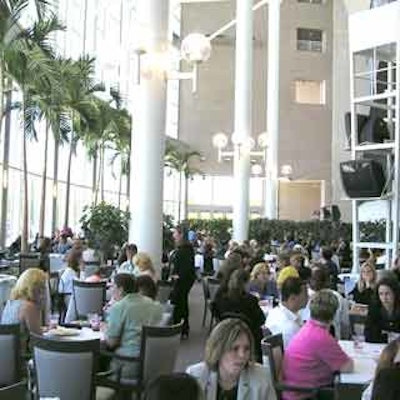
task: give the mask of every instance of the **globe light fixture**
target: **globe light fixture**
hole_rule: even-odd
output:
[[[201,63],[206,61],[210,58],[211,54],[211,45],[210,41],[204,34],[198,33],[191,33],[183,39],[181,46],[181,52],[182,58],[186,61],[191,64]]]
[[[281,175],[286,178],[290,178],[293,172],[293,169],[291,165],[287,164],[283,165],[282,164],[281,171]]]
[[[251,167],[251,173],[256,176],[260,176],[262,174],[263,170],[262,166],[259,164],[253,164]]]
[[[222,149],[226,147],[228,143],[228,139],[226,134],[222,132],[219,132],[214,135],[212,140],[213,144],[213,146],[217,148],[218,149]]]

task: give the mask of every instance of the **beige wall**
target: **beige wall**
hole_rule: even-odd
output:
[[[294,172],[293,179],[326,180],[327,203],[330,203],[332,108],[332,0],[321,6],[315,5],[300,4],[295,0],[284,0],[282,4],[281,50],[280,121],[279,164],[292,164]],[[179,137],[204,154],[206,161],[202,163],[201,168],[205,173],[215,175],[232,173],[232,164],[228,162],[221,164],[217,164],[217,154],[211,143],[213,134],[219,131],[231,133],[233,129],[234,87],[234,32],[232,29],[226,36],[213,42],[213,51],[211,59],[201,67],[198,96],[192,97],[190,84],[185,83],[181,84],[181,101],[179,125]],[[255,25],[254,44],[255,56],[254,65],[253,132],[254,136],[265,130],[266,119],[267,61],[267,6],[255,13]],[[182,6],[182,36],[193,31],[209,34],[215,31],[234,16],[234,2],[220,3],[187,4]],[[294,87],[293,83],[295,79],[326,80],[326,105],[302,105],[294,103]],[[301,52],[296,51],[296,27],[324,29],[327,50],[323,53]]]
[[[304,221],[312,219],[313,212],[320,210],[321,202],[321,195],[323,191],[321,186],[321,182],[289,181],[280,181],[279,186],[279,219],[287,220]]]

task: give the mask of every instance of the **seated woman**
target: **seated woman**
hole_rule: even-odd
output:
[[[271,276],[269,266],[264,262],[260,262],[255,265],[251,273],[250,278],[249,292],[254,295],[260,299],[263,299],[269,296],[272,296],[278,299],[279,295],[277,287],[276,282]]]
[[[259,306],[257,298],[247,292],[247,285],[249,281],[249,274],[242,269],[233,271],[230,277],[226,290],[219,290],[214,298],[213,309],[217,320],[220,320],[224,318],[224,314],[240,314],[249,326],[254,338],[255,344],[255,353],[257,361],[262,362],[261,343],[263,335],[262,330],[265,320],[265,315]]]
[[[77,250],[73,250],[68,253],[67,259],[67,266],[61,275],[59,282],[58,288],[58,292],[62,294],[72,294],[73,279],[79,279],[80,272],[82,261],[82,253]]]
[[[127,273],[134,274],[135,264],[134,266],[133,258],[137,253],[138,250],[136,245],[134,244],[126,244],[125,249],[126,261],[122,262],[118,267],[116,271],[117,275],[119,273]]]
[[[353,369],[353,360],[348,357],[343,351],[335,339],[328,331],[339,305],[337,297],[330,289],[322,289],[313,296],[310,303],[310,308],[311,318],[291,340],[285,352],[283,364],[283,378],[286,384],[300,387],[315,388],[330,385],[333,381],[334,372],[338,371],[345,372],[351,372]],[[307,394],[302,394],[291,392],[285,392],[283,396],[284,400],[304,399],[310,396]]]
[[[276,396],[269,371],[253,361],[254,341],[252,334],[247,325],[239,319],[229,318],[219,323],[212,331],[206,343],[205,361],[191,366],[185,371],[196,378],[204,392],[204,400],[214,400],[225,399],[240,400],[244,399],[249,400],[276,400]]]
[[[348,294],[353,297],[353,299],[356,303],[361,304],[370,305],[372,301],[375,289],[377,277],[376,271],[373,262],[369,261],[363,263],[360,269],[360,276],[355,288]]]
[[[135,276],[146,275],[150,276],[155,282],[157,280],[156,276],[156,272],[153,265],[152,261],[150,257],[147,253],[142,252],[138,252],[135,256],[134,255],[133,262],[135,266],[134,270],[134,274]]]
[[[143,325],[159,325],[162,318],[163,310],[161,305],[148,297],[137,293],[135,279],[133,275],[129,274],[117,274],[114,279],[113,289],[113,297],[115,302],[109,309],[106,334],[106,342],[109,348],[114,349],[117,355],[137,357],[140,353],[140,349],[141,333]],[[121,373],[123,377],[131,377],[137,375],[138,366],[136,363],[122,362],[115,360],[112,365],[117,369],[121,368]]]
[[[37,334],[41,333],[40,327],[42,323],[42,314],[46,301],[46,290],[47,274],[40,269],[36,268],[29,268],[22,273],[18,279],[15,286],[12,290],[10,298],[7,302],[2,315],[1,324],[11,324],[20,323],[23,330]]]
[[[51,252],[51,239],[47,237],[43,237],[45,238],[41,238],[38,250],[39,250],[40,255],[39,256],[39,268],[43,270],[45,272],[49,272],[50,270],[50,260],[49,256]]]
[[[382,343],[386,342],[388,332],[395,332],[400,333],[400,289],[398,281],[394,278],[390,277],[383,277],[378,283],[376,289],[376,296],[369,308],[365,328],[365,337],[367,342]]]
[[[380,399],[391,400],[399,399],[400,397],[400,338],[389,343],[383,350],[379,358],[378,364],[376,368],[374,381],[369,385],[362,395],[362,400]],[[386,376],[392,375],[392,380],[387,380]],[[386,384],[387,381],[389,385]]]

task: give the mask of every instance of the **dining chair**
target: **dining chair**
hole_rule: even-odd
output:
[[[167,303],[170,298],[171,293],[173,289],[173,282],[171,282],[159,280],[157,283],[157,290],[158,288],[157,295],[157,300],[161,303]]]
[[[40,263],[39,256],[40,258],[40,253],[36,252],[38,253],[20,253],[19,258],[19,275],[20,275],[26,270],[30,268],[38,268]]]
[[[211,331],[213,324],[215,320],[215,314],[213,310],[213,306],[212,305],[216,295],[220,287],[220,280],[215,278],[209,277],[205,279],[207,279],[207,283],[209,292],[209,298],[207,302],[207,309],[210,310],[211,317],[210,318],[210,322],[209,331]]]
[[[26,381],[22,381],[0,388],[0,400],[26,400],[27,398],[27,385]]]
[[[22,374],[21,351],[20,329],[20,324],[14,324],[4,325],[0,324],[0,355],[1,359],[0,366],[0,387],[1,387],[13,384],[21,380]]]
[[[276,334],[265,337],[261,342],[263,355],[267,357],[274,386],[278,399],[281,399],[284,392],[296,393],[306,395],[307,399],[331,399],[333,400],[337,398],[337,392],[338,380],[336,374],[333,386],[312,388],[286,384],[282,379],[282,370],[284,355],[284,347],[282,334]]]
[[[169,374],[174,371],[176,361],[180,343],[183,321],[175,325],[159,327],[160,326],[143,326],[142,330],[141,339],[140,355],[137,357],[122,356],[114,353],[105,352],[104,355],[123,362],[136,363],[138,366],[138,375],[133,378],[126,378],[121,376],[121,367],[117,370],[115,375],[112,379],[108,378],[99,381],[100,386],[107,386],[113,388],[117,391],[118,396],[129,394],[135,392],[140,399],[149,381],[154,379],[161,375]]]
[[[98,339],[94,340],[82,340],[78,341],[54,339],[32,334],[31,341],[33,350],[34,370],[34,380],[36,388],[36,398],[49,397],[59,398],[63,400],[91,400],[95,399],[96,391],[96,373],[98,365],[98,359],[100,348],[100,342]]]
[[[103,308],[106,302],[106,281],[96,282],[86,282],[77,280],[73,280],[73,288],[72,299],[74,306],[77,319],[87,319],[88,314],[95,313],[102,315],[103,313]]]

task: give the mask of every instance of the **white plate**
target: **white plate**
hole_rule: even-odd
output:
[[[52,336],[76,336],[80,334],[81,330],[72,328],[58,327],[57,328],[49,330],[47,333],[47,335]]]

